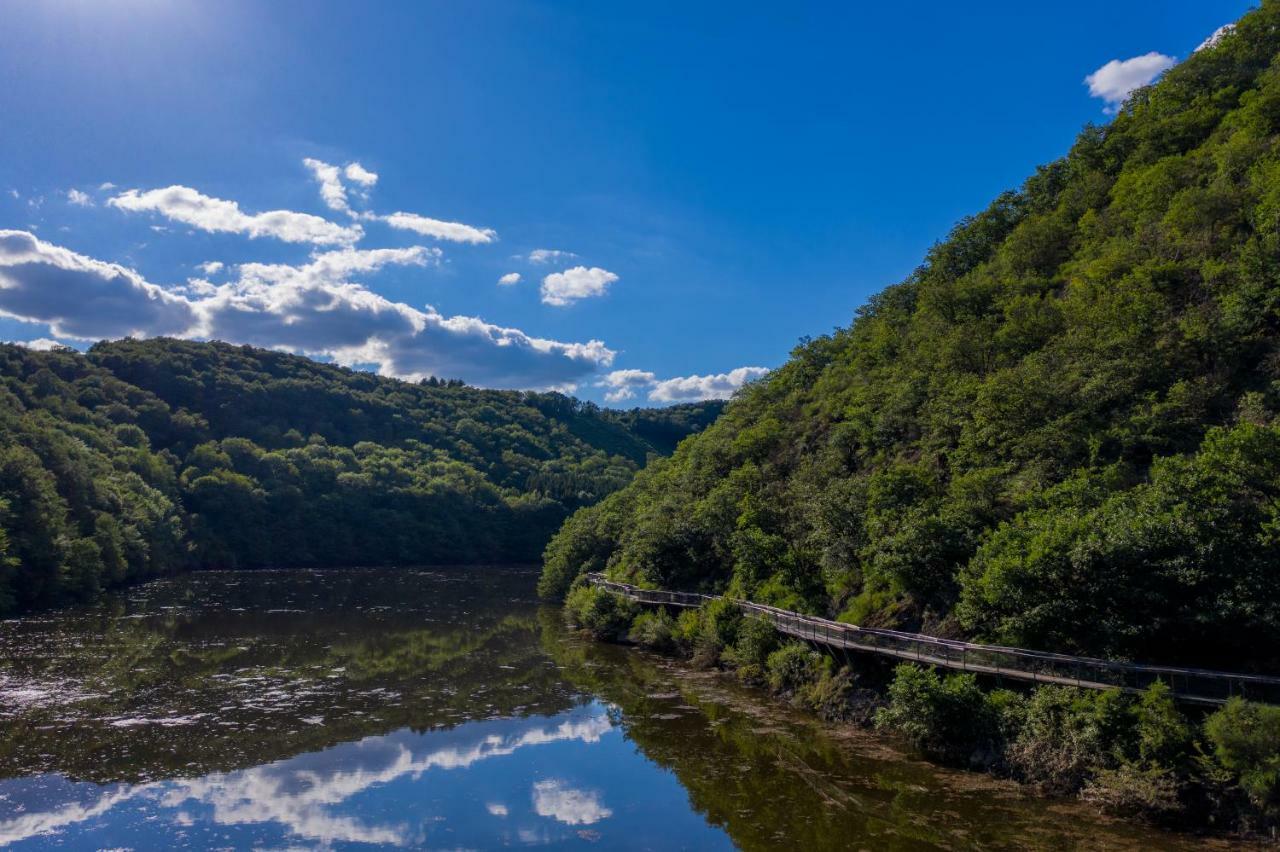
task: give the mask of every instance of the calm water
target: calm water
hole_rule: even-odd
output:
[[[530,570],[496,568],[440,571],[214,572],[137,587],[91,609],[0,622],[0,845],[17,849],[324,848],[489,848],[509,846],[660,849],[1191,848],[1191,841],[1102,821],[1078,806],[1026,798],[1006,783],[930,767],[871,734],[819,724],[716,675],[691,673],[644,654],[582,641],[562,629],[558,611],[537,604]]]

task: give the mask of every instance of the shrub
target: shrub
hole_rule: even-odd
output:
[[[1097,756],[1097,741],[1075,696],[1070,690],[1058,687],[1042,687],[1034,692],[1027,705],[1022,727],[1006,754],[1007,763],[1018,777],[1047,791],[1069,793],[1078,790]]]
[[[1097,806],[1108,813],[1124,816],[1159,819],[1175,812],[1179,809],[1178,783],[1173,771],[1162,767],[1142,767],[1129,763],[1114,769],[1100,769],[1094,777],[1087,782],[1081,792],[1081,798]]]
[[[749,669],[762,674],[770,654],[778,648],[780,637],[775,627],[769,622],[756,618],[743,619],[738,629],[736,641],[726,652],[725,660],[740,670]]]
[[[646,648],[663,653],[670,653],[676,648],[676,621],[664,608],[640,613],[633,622],[628,635],[629,640]]]
[[[779,693],[794,693],[802,687],[816,682],[823,674],[825,667],[822,656],[805,644],[798,642],[788,642],[767,656],[765,668],[767,680],[771,689]]]
[[[972,674],[941,676],[934,670],[906,663],[898,666],[889,689],[889,704],[876,713],[876,726],[898,731],[925,754],[944,761],[989,764],[994,762],[1000,736],[1000,721],[996,707],[986,697]]]
[[[1192,747],[1192,730],[1173,700],[1171,689],[1162,682],[1155,682],[1145,691],[1133,708],[1134,726],[1137,740],[1138,756],[1143,763],[1152,768],[1175,768],[1187,763]]]
[[[1280,707],[1258,704],[1234,698],[1205,721],[1205,732],[1211,744],[1216,760],[1234,775],[1253,803],[1269,816],[1275,816],[1280,808]]]
[[[616,641],[625,637],[638,610],[637,605],[611,592],[589,585],[580,585],[571,590],[565,601],[565,617],[572,624],[588,632],[595,638]]]

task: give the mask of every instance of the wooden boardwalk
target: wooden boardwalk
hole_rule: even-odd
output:
[[[745,615],[770,621],[779,632],[822,646],[860,653],[870,653],[937,667],[1035,683],[1057,684],[1096,690],[1118,689],[1138,693],[1157,681],[1164,681],[1181,702],[1216,705],[1236,696],[1280,705],[1280,678],[1200,669],[1144,665],[959,641],[925,635],[851,625],[743,600],[732,599]],[[647,606],[698,607],[720,596],[646,589],[609,580],[599,574],[587,574],[588,582]]]

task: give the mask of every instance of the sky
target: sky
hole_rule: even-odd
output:
[[[955,223],[1066,151],[1084,124],[1106,122],[1133,87],[1148,83],[1252,5],[1234,0],[1082,0],[1068,5],[1017,2],[884,4],[601,3],[476,0],[467,3],[120,0],[0,1],[0,340],[84,347],[102,338],[167,335],[273,347],[413,381],[432,375],[487,387],[560,390],[604,404],[628,407],[723,397],[782,363],[799,339],[846,325],[869,296],[907,276]]]

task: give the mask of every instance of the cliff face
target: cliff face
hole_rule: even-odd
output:
[[[957,225],[909,278],[872,298],[846,330],[800,343],[787,364],[743,392],[716,423],[604,501],[573,516],[547,549],[543,591],[560,592],[580,570],[601,570],[643,585],[716,590],[865,623],[904,626],[1066,651],[1235,667],[1274,665],[1280,617],[1280,163],[1280,3],[1269,1],[1132,99],[1108,126],[1085,128],[1066,157],[1041,168],[1019,189]]]

